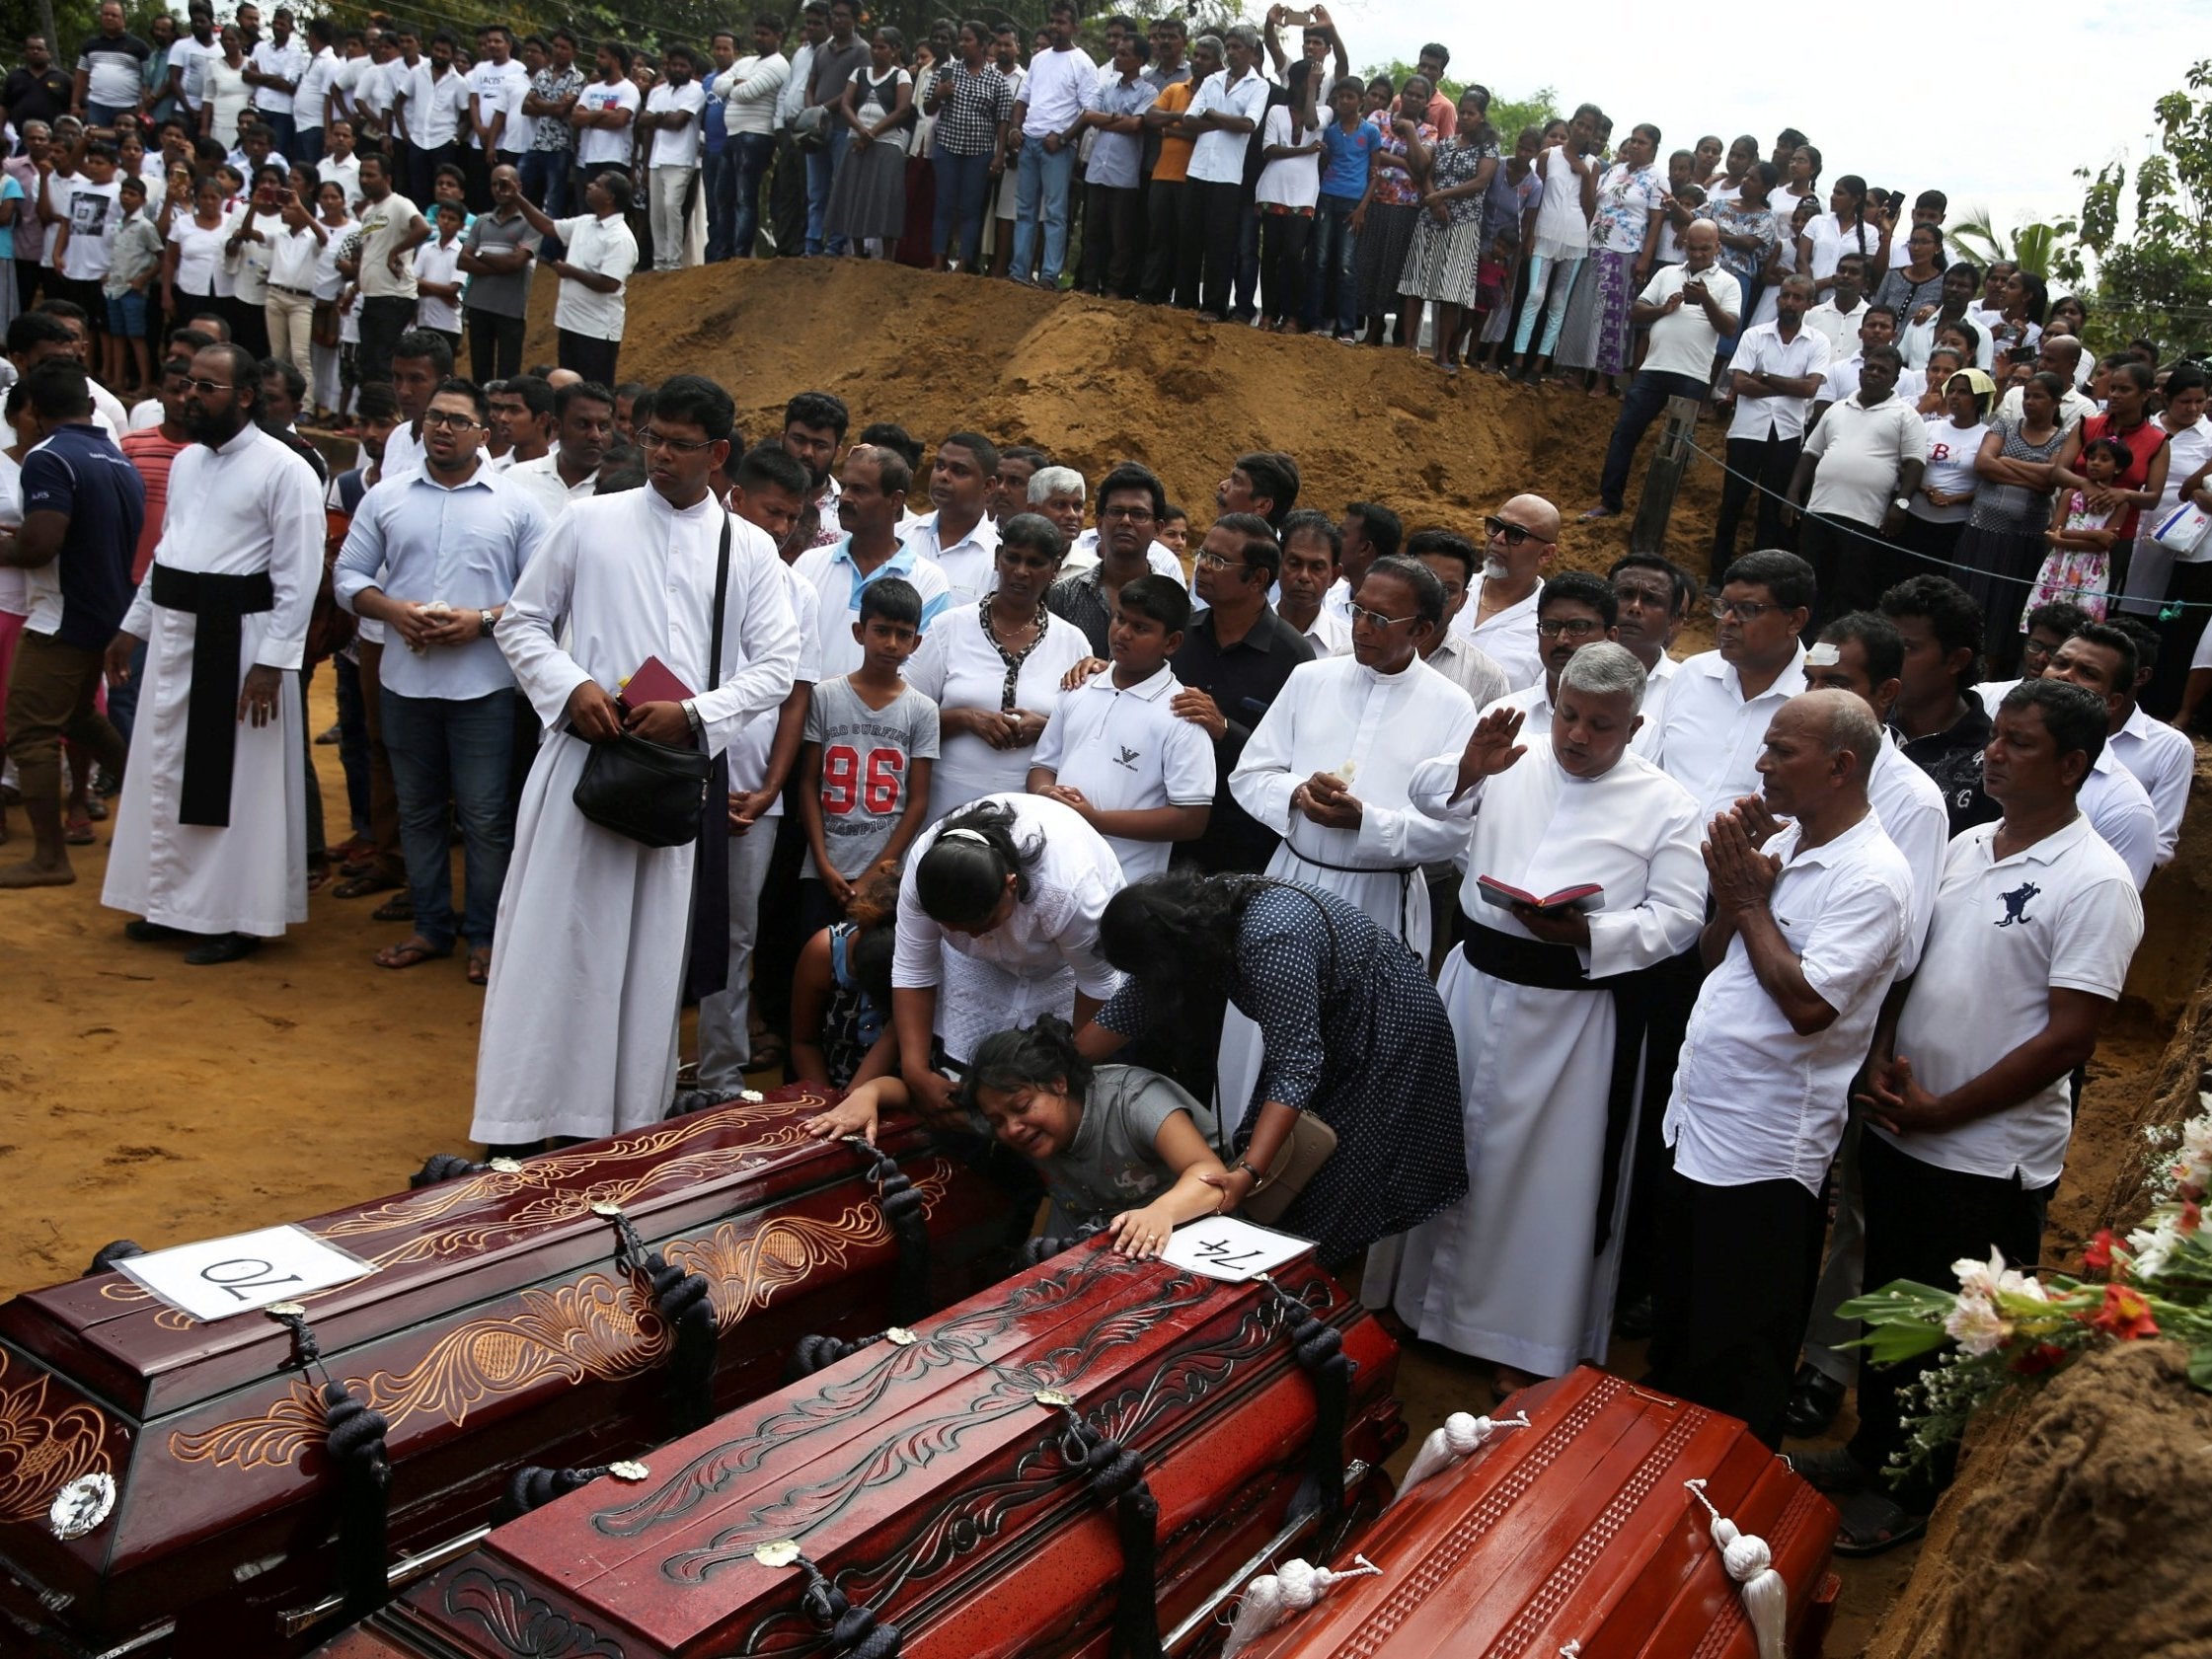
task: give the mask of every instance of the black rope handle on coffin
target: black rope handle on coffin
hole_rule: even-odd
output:
[[[801,1553],[791,1562],[808,1579],[801,1600],[809,1617],[829,1633],[837,1659],[901,1659],[902,1635],[895,1625],[879,1621],[874,1611],[864,1605],[856,1606],[816,1564]]]
[[[883,1340],[885,1333],[880,1332],[849,1340],[826,1334],[808,1334],[800,1339],[786,1372],[785,1383],[797,1383],[859,1351]]]
[[[118,1261],[145,1254],[144,1248],[133,1241],[125,1239],[114,1241],[97,1251],[82,1276],[88,1278],[114,1269]]]
[[[1283,1317],[1283,1328],[1300,1367],[1309,1375],[1316,1392],[1316,1423],[1310,1444],[1306,1481],[1320,1506],[1324,1531],[1334,1528],[1341,1516],[1344,1502],[1343,1460],[1352,1361],[1343,1353],[1341,1334],[1300,1299],[1283,1291],[1271,1278],[1260,1275]]]
[[[492,1167],[487,1163],[475,1162],[461,1155],[437,1154],[427,1159],[421,1168],[409,1178],[410,1189],[419,1189],[452,1179],[486,1172]]]
[[[510,1475],[496,1516],[496,1524],[502,1524],[517,1519],[580,1488],[608,1472],[611,1466],[553,1469],[537,1466],[522,1466]]]
[[[388,1420],[366,1402],[352,1396],[346,1385],[330,1374],[303,1310],[278,1304],[263,1311],[290,1330],[294,1350],[287,1369],[320,1370],[323,1380],[319,1393],[326,1428],[325,1443],[339,1485],[338,1570],[343,1610],[347,1619],[362,1619],[382,1606],[390,1592],[386,1563],[389,1479]]]
[[[713,1389],[720,1328],[707,1280],[670,1263],[659,1250],[648,1247],[627,1216],[611,1205],[603,1210],[618,1234],[617,1265],[646,1276],[654,1308],[673,1335],[668,1363],[668,1401],[673,1434],[678,1437],[704,1427],[713,1415]]]
[[[1101,1500],[1113,1503],[1122,1558],[1109,1650],[1110,1659],[1164,1659],[1157,1618],[1156,1552],[1159,1506],[1146,1481],[1141,1458],[1098,1429],[1069,1406],[1068,1425],[1058,1438],[1059,1453],[1071,1468],[1081,1471]]]
[[[845,1137],[846,1143],[871,1161],[871,1176],[877,1184],[877,1204],[898,1248],[890,1295],[890,1320],[896,1324],[909,1324],[930,1313],[930,1243],[924,1198],[903,1170],[896,1158],[859,1137]]]

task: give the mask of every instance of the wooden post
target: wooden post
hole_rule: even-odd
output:
[[[1661,440],[1651,461],[1630,533],[1631,552],[1666,555],[1666,533],[1676,492],[1691,457],[1690,439],[1700,411],[1702,399],[1678,395],[1669,398]]]

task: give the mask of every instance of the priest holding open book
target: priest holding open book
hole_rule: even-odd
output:
[[[1561,1374],[1582,1360],[1603,1361],[1610,1327],[1642,1045],[1639,975],[1690,947],[1704,922],[1706,879],[1697,803],[1683,788],[1628,747],[1639,725],[1645,672],[1626,648],[1602,641],[1579,648],[1560,672],[1549,730],[1531,745],[1519,744],[1525,714],[1507,702],[1491,707],[1464,747],[1421,763],[1408,786],[1412,806],[1437,820],[1472,824],[1461,899],[1467,942],[1448,958],[1438,988],[1457,1035],[1471,1190],[1460,1205],[1405,1236],[1394,1277],[1371,1270],[1365,1299],[1390,1303],[1418,1336],[1497,1364],[1501,1388]]]

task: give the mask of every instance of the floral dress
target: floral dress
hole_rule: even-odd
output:
[[[2077,604],[2095,620],[2102,621],[2106,614],[2110,550],[2053,546],[2045,558],[2026,601],[2026,611],[2058,599]],[[2115,514],[2091,508],[2084,490],[2073,490],[2067,496],[2064,528],[2070,532],[2110,528]]]

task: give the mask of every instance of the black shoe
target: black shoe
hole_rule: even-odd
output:
[[[208,937],[204,943],[185,955],[184,960],[187,965],[220,965],[241,960],[253,954],[260,948],[262,942],[258,937],[233,932]]]
[[[1612,1330],[1615,1336],[1628,1341],[1646,1340],[1652,1335],[1655,1321],[1653,1298],[1648,1295],[1643,1295],[1616,1308]]]
[[[149,943],[174,942],[200,937],[183,930],[156,923],[149,920],[131,920],[124,925],[123,932],[126,938],[136,943]]]
[[[1801,1453],[1793,1452],[1787,1455],[1792,1470],[1816,1489],[1832,1496],[1840,1496],[1864,1490],[1874,1484],[1873,1476],[1854,1456],[1847,1446],[1832,1446]]]
[[[1785,1426],[1792,1437],[1807,1439],[1816,1438],[1827,1431],[1837,1414],[1848,1391],[1845,1385],[1832,1379],[1809,1364],[1799,1366],[1785,1413]]]

